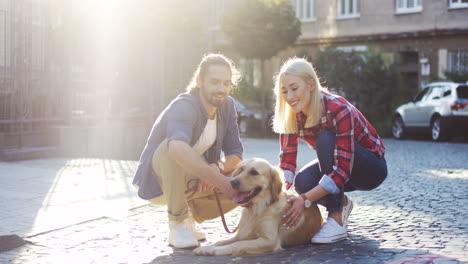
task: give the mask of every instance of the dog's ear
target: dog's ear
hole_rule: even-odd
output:
[[[279,196],[283,190],[283,183],[282,178],[281,176],[282,172],[280,168],[275,166],[270,169],[271,184],[270,189],[271,187],[271,193],[273,202],[274,202],[278,201],[279,197]]]

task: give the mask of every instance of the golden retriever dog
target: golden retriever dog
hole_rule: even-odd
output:
[[[290,205],[287,201],[288,198],[286,193],[283,189],[282,173],[280,169],[272,166],[269,162],[263,159],[255,158],[241,162],[232,174],[231,186],[239,192],[233,200],[244,207],[242,213],[238,230],[235,236],[229,239],[221,241],[209,246],[205,246],[194,249],[195,255],[235,255],[258,254],[280,251],[282,247],[310,243],[310,239],[319,231],[323,222],[320,212],[315,202],[309,208],[305,208],[304,213],[300,220],[299,224],[294,227],[288,229],[282,225],[284,220],[283,216]]]

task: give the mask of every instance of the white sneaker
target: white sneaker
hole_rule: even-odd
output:
[[[173,221],[169,221],[169,238],[168,240],[169,244],[176,248],[190,248],[197,247],[200,245],[198,241],[192,231],[187,222],[185,220],[180,222]]]
[[[206,234],[196,229],[195,221],[194,221],[192,217],[188,217],[188,218],[184,220],[187,224],[189,226],[190,230],[193,234],[197,240],[205,240],[206,238]]]
[[[349,216],[353,209],[353,203],[345,194],[345,196],[347,200],[347,203],[344,207],[343,205],[342,218],[342,222],[344,227],[346,228],[347,226]]]
[[[311,242],[314,243],[322,243],[320,244],[332,243],[345,239],[346,239],[347,235],[346,229],[345,227],[338,224],[334,219],[329,217],[318,233],[313,237],[312,236]]]

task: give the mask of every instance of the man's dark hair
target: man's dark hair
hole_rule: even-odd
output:
[[[208,54],[203,57],[194,74],[189,84],[186,89],[186,90],[190,92],[200,89],[197,85],[197,76],[203,81],[210,66],[214,65],[218,65],[225,66],[230,69],[232,75],[231,80],[233,86],[237,85],[240,79],[240,73],[235,66],[233,62],[222,54]]]

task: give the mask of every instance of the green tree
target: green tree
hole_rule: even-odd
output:
[[[320,52],[315,61],[315,65],[319,74],[324,80],[324,85],[333,90],[339,94],[344,96],[357,107],[376,128],[380,134],[384,136],[388,135],[390,128],[390,124],[394,108],[408,98],[411,92],[403,86],[400,75],[397,68],[397,64],[383,54],[373,50],[365,52],[345,52],[334,49],[328,49]]]
[[[262,91],[260,100],[263,111],[267,108],[267,104],[269,95],[264,86],[263,66],[265,61],[276,55],[279,51],[293,44],[297,39],[301,32],[301,23],[296,17],[294,10],[289,0],[246,0],[240,2],[232,9],[224,14],[222,25],[222,29],[232,41],[232,47],[243,57],[247,59],[259,59],[261,62],[261,74],[259,88]]]
[[[446,79],[451,81],[458,82],[467,82],[468,80],[468,72],[453,72],[445,71],[444,73],[446,77]],[[440,78],[436,79],[439,80]]]

